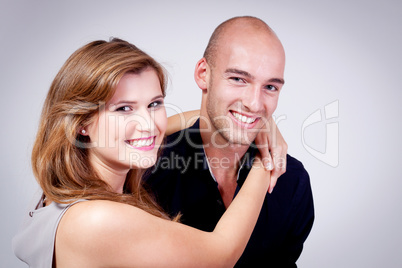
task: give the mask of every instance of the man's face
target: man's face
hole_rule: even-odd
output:
[[[214,132],[211,141],[221,145],[224,143],[244,145],[249,146],[259,131],[271,117],[277,105],[279,94],[284,82],[283,78],[285,59],[283,49],[279,41],[273,36],[251,36],[251,38],[238,38],[228,37],[225,43],[220,46],[213,65],[208,65],[210,71],[207,75],[207,85],[206,110]]]

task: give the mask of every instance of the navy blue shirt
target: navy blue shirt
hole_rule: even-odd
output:
[[[173,134],[169,136],[161,157],[150,174],[148,174],[146,181],[158,202],[168,213],[174,216],[181,212],[181,223],[206,231],[212,231],[226,209],[218,189],[218,185],[212,176],[206,160],[199,128],[199,120],[191,127]],[[256,225],[245,250],[235,267],[296,267],[296,261],[300,255],[305,241],[312,227],[314,219],[314,213],[313,200],[309,177],[301,162],[288,155],[286,173],[279,178],[272,194],[267,194]],[[242,165],[239,172],[238,179],[237,193],[250,171],[253,158],[258,149],[251,146],[243,157],[239,155],[239,160]]]

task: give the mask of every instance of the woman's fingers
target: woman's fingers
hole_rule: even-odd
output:
[[[271,181],[270,186],[268,192],[271,194],[275,186],[279,177],[286,172],[286,157],[288,148],[287,144],[284,139],[276,125],[272,118],[266,123],[265,128],[261,129],[256,138],[255,142],[259,151],[261,155],[264,167],[268,170],[271,170]]]

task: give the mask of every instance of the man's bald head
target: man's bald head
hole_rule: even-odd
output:
[[[263,21],[255,17],[249,16],[244,16],[240,17],[235,17],[225,21],[218,26],[214,31],[209,41],[206,49],[203,56],[212,67],[215,63],[215,59],[220,45],[225,36],[233,34],[233,30],[238,29],[244,29],[251,33],[266,34],[271,36],[277,39],[276,35],[272,29]]]

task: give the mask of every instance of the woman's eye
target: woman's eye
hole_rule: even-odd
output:
[[[163,104],[163,102],[161,101],[155,101],[151,103],[150,103],[148,107],[150,108],[154,108],[159,106]]]
[[[132,110],[130,106],[124,106],[117,108],[116,111],[121,111],[125,112],[130,111]]]

